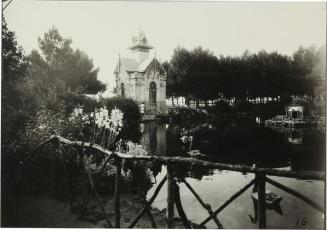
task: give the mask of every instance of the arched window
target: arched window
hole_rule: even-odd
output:
[[[152,81],[151,83],[150,81],[149,90],[149,103],[151,107],[156,108],[156,83]]]
[[[121,83],[121,96],[124,97],[125,97],[125,92],[124,83]]]

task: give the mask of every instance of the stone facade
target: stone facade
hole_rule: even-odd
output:
[[[133,44],[129,47],[130,53],[128,57],[120,57],[114,72],[116,79],[116,94],[123,97],[131,98],[137,102],[144,110],[145,115],[150,115],[154,114],[158,111],[165,113],[166,109],[166,82],[167,74],[162,66],[155,56],[150,55],[150,50],[154,48],[149,44],[144,34],[141,30],[137,37],[132,37]]]

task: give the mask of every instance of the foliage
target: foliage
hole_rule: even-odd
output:
[[[219,101],[218,101],[212,106],[207,108],[207,110],[209,113],[218,114],[216,115],[221,114],[226,114],[231,113],[233,109],[232,106],[230,106],[228,102],[221,100]]]
[[[241,99],[261,97],[269,97],[299,95],[322,95],[324,91],[321,86],[325,78],[325,52],[323,47],[317,50],[313,47],[304,48],[300,47],[291,57],[274,52],[269,53],[263,50],[257,53],[251,53],[247,50],[239,57],[221,56],[217,57],[211,52],[198,47],[190,51],[184,48],[177,47],[174,52],[169,62],[164,62],[163,65],[168,73],[167,86],[167,96],[182,96],[196,100],[202,100],[217,99],[221,97]]]
[[[142,161],[133,161],[123,160],[123,165],[122,169],[123,173],[123,177],[128,186],[133,188],[144,196],[145,196],[147,192],[151,187],[153,175],[150,169],[152,165],[152,162]],[[117,144],[117,148],[116,150],[120,152],[137,156],[142,155],[148,155],[148,153],[143,146],[135,143],[131,141],[126,141],[120,140]]]
[[[80,51],[71,48],[71,40],[63,38],[59,33],[57,29],[53,28],[45,33],[43,39],[39,38],[39,47],[42,52],[41,55],[38,51],[33,50],[28,57],[27,76],[17,84],[18,91],[22,102],[21,110],[25,112],[25,120],[32,118],[40,109],[44,109],[70,114],[76,105],[86,103],[91,110],[99,103],[87,98],[84,93],[96,93],[105,89],[104,84],[97,80],[97,69],[94,69],[92,61],[87,55]]]
[[[1,95],[1,159],[2,186],[5,183],[11,185],[15,183],[20,176],[17,169],[19,165],[19,162],[22,158],[22,149],[19,143],[19,135],[17,131],[24,126],[25,118],[25,112],[22,108],[22,104],[21,95],[17,86],[19,83],[27,77],[26,69],[27,67],[27,61],[22,48],[18,45],[15,33],[9,30],[3,17],[2,22],[2,71],[1,80],[2,82]],[[7,186],[11,188],[13,186]]]
[[[184,120],[191,120],[193,121],[198,120],[202,120],[209,114],[204,110],[188,107],[171,107],[173,108],[169,108],[167,114],[162,116],[165,116],[164,120],[168,121],[179,122],[183,121]]]
[[[100,102],[104,105],[110,110],[115,107],[119,109],[123,112],[124,116],[123,119],[124,125],[118,138],[126,140],[133,140],[131,141],[136,142],[139,140],[140,136],[139,128],[139,124],[141,117],[140,111],[138,106],[135,101],[132,100],[132,99],[120,97],[116,96],[118,97],[115,97],[104,99]]]
[[[23,50],[18,44],[16,38],[15,33],[7,29],[7,25],[4,19],[2,21],[2,78],[1,101],[2,111],[1,116],[2,124],[1,128],[2,134],[7,134],[2,136],[2,146],[9,144],[12,140],[17,138],[17,134],[16,130],[22,127],[24,119],[24,112],[20,109],[22,105],[21,96],[17,87],[17,84],[21,81],[26,78],[26,73],[27,61],[24,55]]]
[[[3,68],[4,70],[2,80],[3,85],[2,98],[2,132],[6,134],[1,136],[6,138],[6,140],[2,139],[5,146],[11,146],[15,145],[20,146],[27,145],[26,140],[31,140],[30,146],[25,146],[27,151],[34,146],[34,140],[40,141],[39,137],[46,133],[50,134],[57,131],[61,128],[60,124],[57,128],[55,119],[66,119],[77,105],[81,105],[87,108],[88,111],[93,110],[100,104],[96,101],[86,97],[84,93],[94,93],[105,89],[104,85],[97,80],[97,70],[93,68],[92,60],[78,50],[74,50],[70,47],[71,40],[63,38],[55,28],[46,33],[43,39],[39,39],[39,43],[42,55],[38,51],[33,50],[28,57],[24,56],[22,49],[17,45],[15,34],[7,29],[5,22],[3,21],[2,35],[4,51],[3,54]],[[43,130],[40,129],[46,121],[52,122]],[[26,129],[35,134],[34,138],[28,134]],[[22,147],[18,147],[14,149],[19,149]],[[47,135],[42,138],[47,138]]]
[[[151,181],[153,177],[152,173],[149,168],[151,167],[151,162],[144,162],[134,161],[122,160],[122,178],[123,186],[126,186],[127,189],[133,188],[145,195],[147,191],[151,186]],[[109,164],[105,165],[106,159],[102,157],[100,158],[95,155],[90,155],[87,159],[87,163],[90,168],[94,173],[99,172],[104,168],[101,176],[108,177],[114,177],[115,173],[114,160],[109,161]],[[123,140],[121,139],[115,143],[116,148],[115,151],[122,153],[129,154],[137,156],[142,155],[148,155],[148,153],[143,146],[135,143],[129,140]],[[111,113],[111,119],[114,120],[116,116],[119,123],[121,123],[122,114],[116,115],[119,113],[118,109],[114,109]],[[105,109],[103,109],[99,114],[101,118],[94,118],[102,124],[99,125],[107,126],[102,122],[104,117],[108,117],[102,114]],[[88,123],[87,119],[84,119],[84,122]],[[117,127],[121,127],[120,125]],[[112,132],[115,133],[115,131]]]
[[[105,90],[105,85],[97,80],[98,69],[94,69],[92,60],[83,52],[78,49],[74,50],[71,46],[72,40],[64,38],[61,36],[56,28],[51,28],[48,32],[44,34],[43,38],[38,38],[39,47],[42,52],[43,56],[37,55],[38,51],[33,50],[35,60],[34,63],[37,68],[41,68],[47,75],[48,81],[62,82],[73,91],[79,90],[84,93],[94,94]]]
[[[21,134],[21,138],[23,142],[25,147],[25,151],[31,150],[43,141],[47,139],[52,135],[65,135],[65,132],[69,124],[64,114],[55,112],[45,109],[40,109],[32,119],[26,122],[24,130]]]

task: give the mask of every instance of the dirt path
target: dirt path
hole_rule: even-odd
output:
[[[2,198],[2,218],[1,225],[4,227],[41,227],[45,228],[50,227],[62,228],[60,227],[71,228],[102,228],[106,227],[106,222],[102,213],[101,213],[94,200],[91,202],[87,213],[80,219],[77,213],[72,213],[68,203],[59,200],[45,195],[26,195],[22,196],[16,195],[10,195]],[[121,227],[125,229],[137,214],[142,209],[143,205],[139,198],[135,195],[121,195]],[[166,224],[164,218],[164,212],[159,212],[159,210],[153,210],[153,215],[156,221],[158,228],[165,228]],[[114,218],[113,203],[113,198],[106,198],[104,203],[112,223]],[[151,228],[151,223],[146,213],[135,227],[138,228]]]

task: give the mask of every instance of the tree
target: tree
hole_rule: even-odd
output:
[[[252,54],[247,50],[239,57],[221,56],[217,57],[211,52],[200,47],[197,47],[190,51],[184,48],[177,47],[174,52],[170,62],[165,64],[169,68],[167,86],[169,95],[178,95],[188,97],[197,100],[205,100],[215,99],[220,95],[229,98],[241,99],[261,97],[278,97],[276,96],[288,97],[291,95],[312,95],[315,93],[322,92],[322,87],[319,88],[325,78],[323,72],[324,68],[323,61],[324,53],[319,55],[314,47],[305,48],[301,47],[291,57],[274,52],[269,53],[264,50]]]
[[[39,38],[38,41],[41,54],[36,50],[33,50],[28,57],[29,64],[27,69],[28,77],[19,86],[20,92],[23,96],[23,102],[25,110],[30,112],[30,116],[34,116],[39,109],[48,109],[53,111],[70,113],[74,106],[76,95],[83,98],[83,94],[95,94],[104,91],[107,86],[97,79],[98,69],[94,68],[92,60],[83,52],[78,49],[74,50],[71,46],[72,40],[63,38],[55,27],[44,34],[43,39]]]
[[[165,64],[168,68],[167,74],[168,74],[167,84],[168,92],[170,92],[166,95],[177,96],[185,96],[187,100],[190,98],[201,99],[205,100],[213,96],[211,95],[216,93],[216,89],[212,86],[210,78],[211,78],[210,72],[214,72],[215,71],[217,59],[211,51],[205,50],[200,46],[190,51],[184,48],[178,47],[175,49],[172,57],[169,63]]]
[[[17,130],[22,124],[21,118],[22,114],[21,108],[21,100],[17,86],[19,82],[26,78],[27,59],[24,55],[23,50],[18,44],[16,38],[15,33],[9,30],[6,23],[4,19],[2,21],[2,78],[1,76],[2,84],[2,91],[1,95],[2,107],[1,115],[2,123],[2,133],[6,133],[2,137],[2,145],[5,145],[9,140],[13,139],[17,134]]]
[[[78,49],[74,51],[71,47],[72,40],[64,38],[61,36],[56,28],[51,28],[48,32],[44,34],[43,38],[38,39],[40,49],[41,49],[43,56],[37,55],[37,51],[33,51],[34,55],[34,59],[33,65],[36,61],[42,64],[46,69],[47,75],[48,80],[58,82],[62,81],[63,83],[73,91],[77,90],[83,93],[91,94],[95,94],[99,92],[103,92],[106,88],[105,84],[98,80],[97,81],[97,76],[99,69],[95,69],[93,65],[93,61],[83,52]],[[36,56],[40,60],[35,60]]]
[[[312,80],[313,88],[313,94],[316,96],[321,96],[325,99],[326,91],[325,93],[326,69],[326,45],[322,45],[316,52],[316,61],[313,66],[310,73],[305,76],[308,78],[311,82]]]
[[[17,87],[19,83],[27,77],[26,71],[27,63],[26,58],[24,55],[23,50],[18,44],[16,38],[15,33],[9,30],[3,17],[2,24],[2,75],[1,79],[2,83],[1,96],[1,157],[2,188],[8,189],[8,185],[3,187],[4,183],[13,184],[17,175],[17,166],[20,159],[21,161],[21,156],[18,152],[19,147],[17,144],[19,137],[19,131],[24,125],[24,112],[22,109],[22,105],[21,96]]]
[[[324,85],[325,80],[326,56],[325,45],[317,49],[313,46],[306,48],[300,47],[293,55],[293,64],[296,68],[295,74],[301,81],[299,82],[301,88],[306,94],[313,95],[317,96],[325,94]]]

